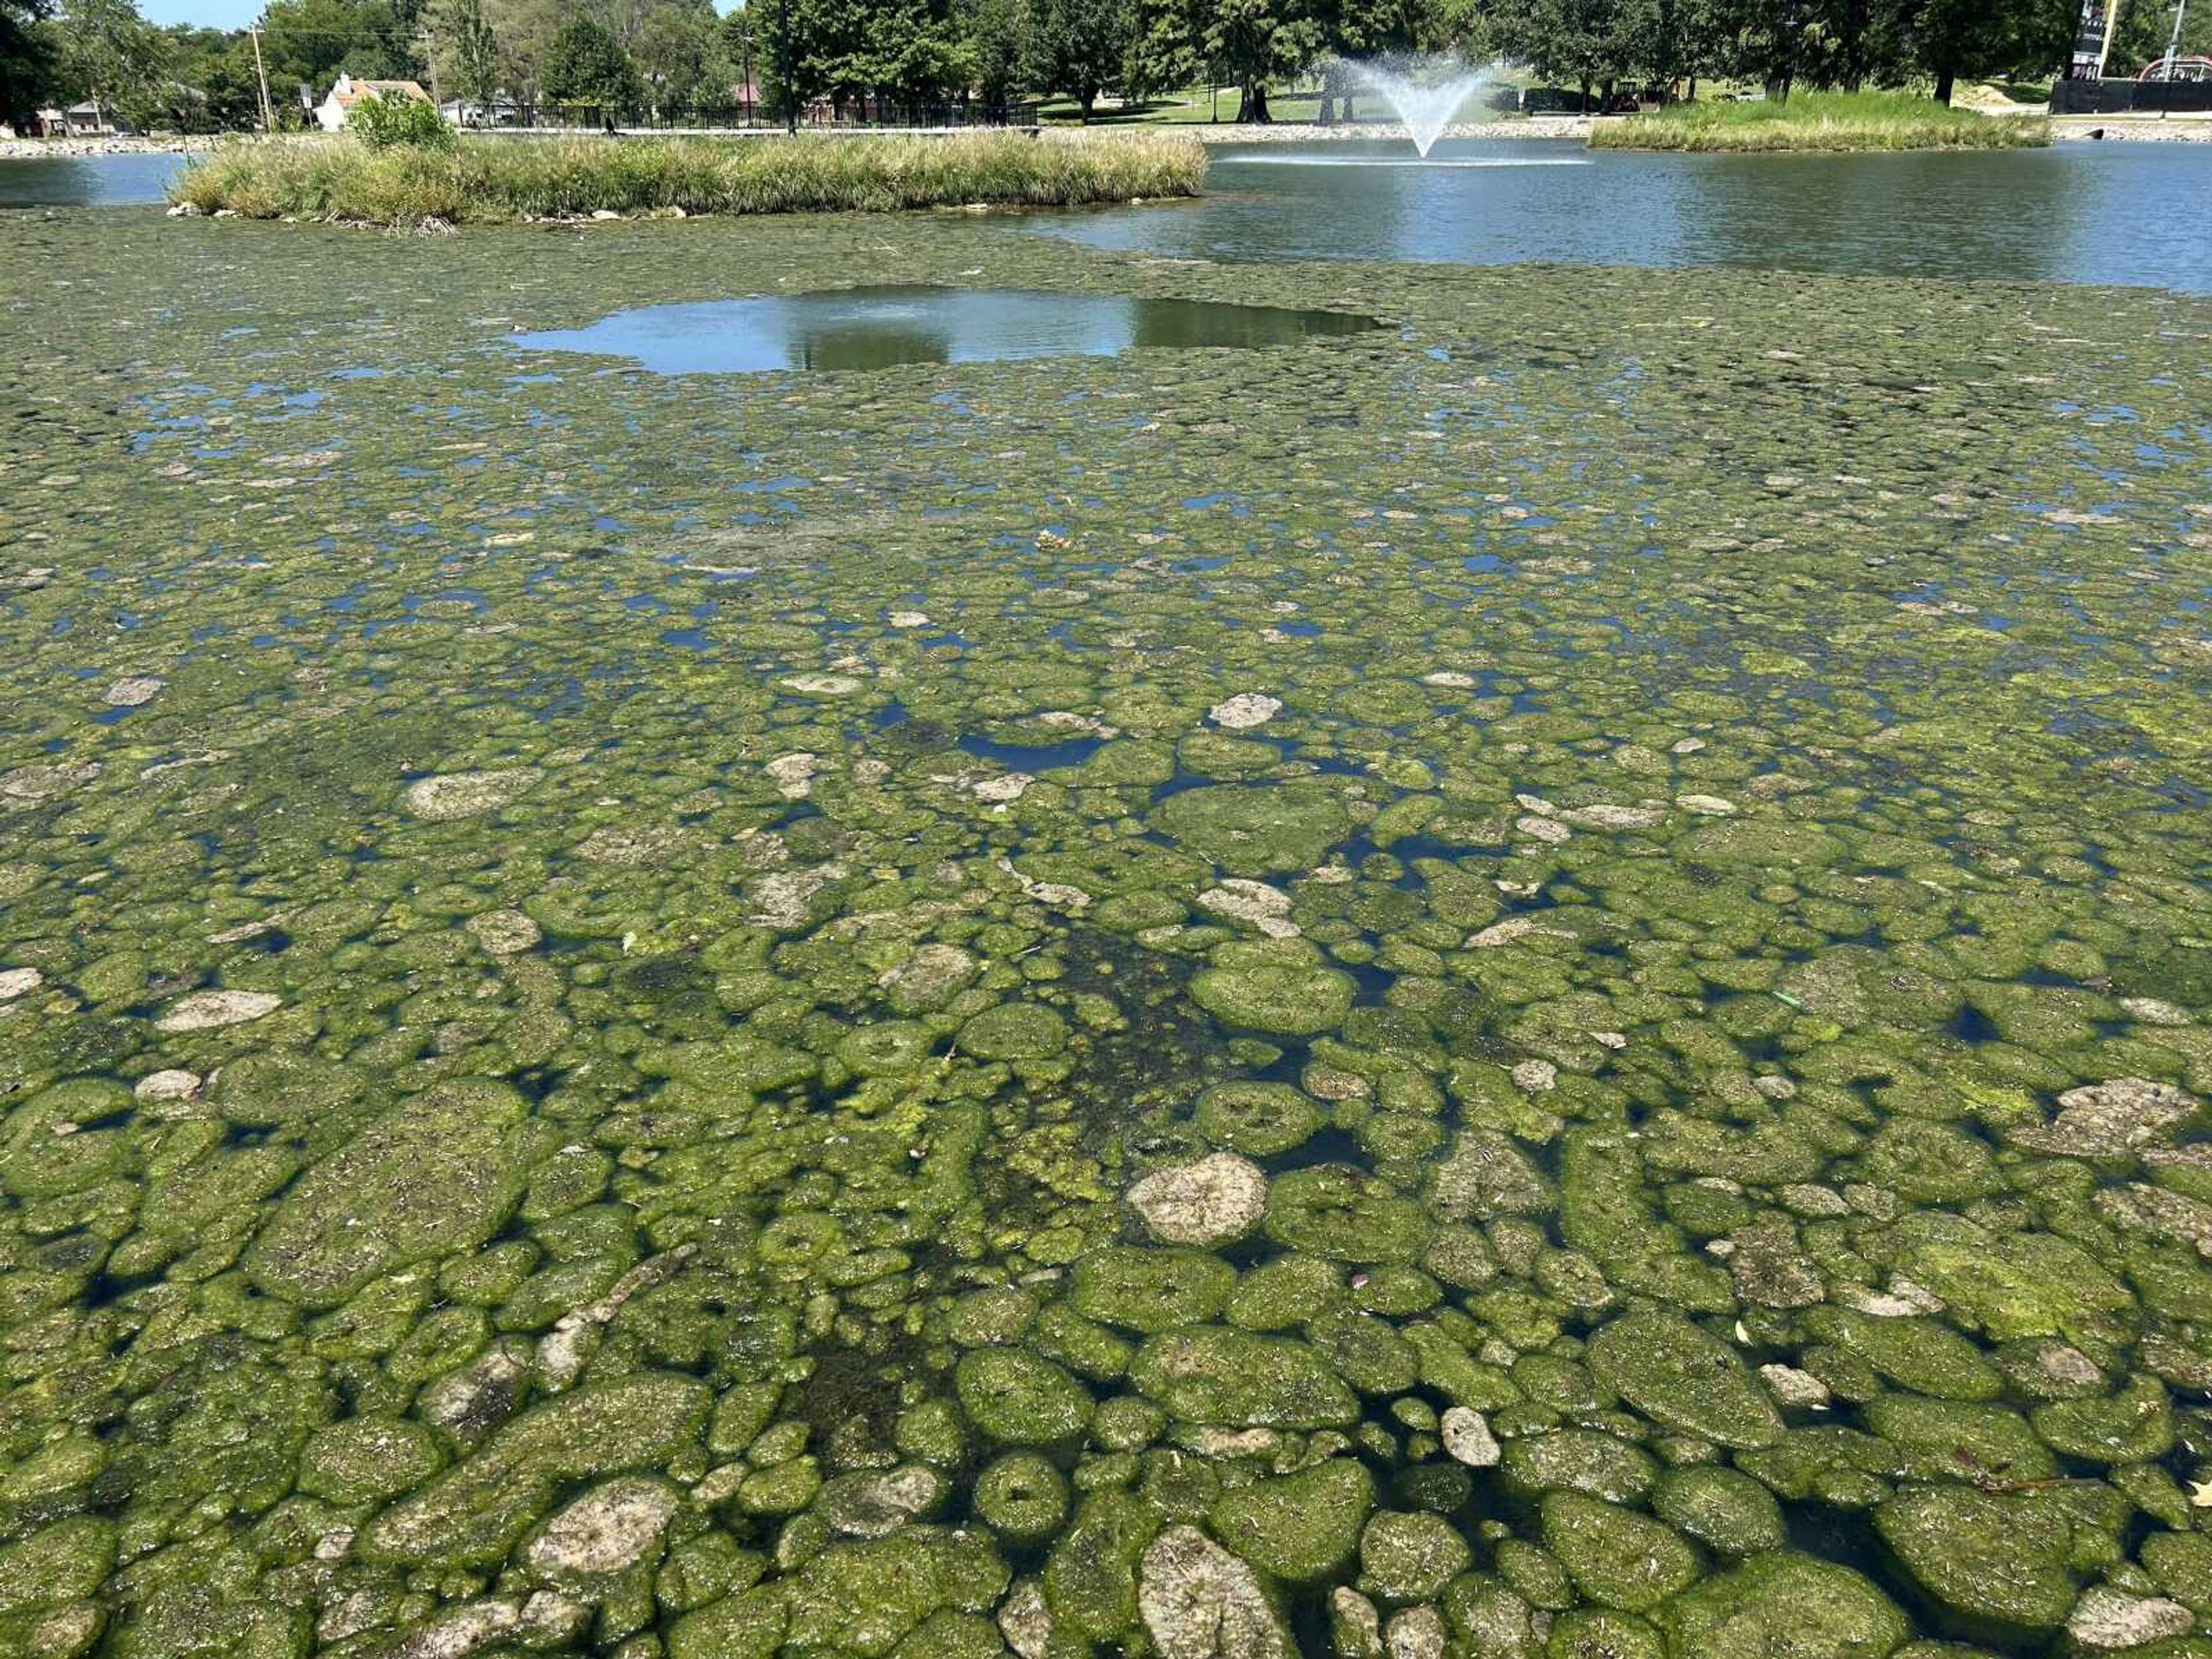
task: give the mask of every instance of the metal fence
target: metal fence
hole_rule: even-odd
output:
[[[787,124],[784,112],[756,100],[716,105],[625,107],[584,103],[502,100],[488,106],[446,106],[464,128],[472,131],[544,131],[708,132],[782,130]],[[978,100],[925,104],[869,98],[839,104],[822,100],[800,107],[796,123],[803,131],[939,130],[991,127],[1034,128],[1039,124],[1039,105],[1031,101],[994,106]]]
[[[2054,115],[2077,116],[2212,114],[2212,82],[2185,81],[2138,81],[2110,78],[2059,81],[2053,88],[2051,111]]]

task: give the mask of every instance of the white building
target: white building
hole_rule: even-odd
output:
[[[373,95],[386,99],[408,99],[426,103],[432,101],[422,88],[414,80],[355,80],[342,71],[324,101],[312,112],[319,124],[326,131],[337,132],[346,126],[351,107],[363,97]]]

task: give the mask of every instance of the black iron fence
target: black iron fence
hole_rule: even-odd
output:
[[[2173,115],[2212,113],[2212,82],[2178,80],[2139,82],[2129,79],[2104,78],[2058,81],[2053,88],[2051,113],[2063,116]]]
[[[788,125],[785,112],[763,101],[745,100],[717,105],[620,106],[589,103],[500,100],[489,104],[447,104],[447,113],[471,131],[629,131],[710,132],[780,130]],[[994,127],[1035,128],[1040,106],[1034,101],[993,105],[979,100],[932,104],[872,98],[812,101],[799,109],[797,124],[802,131],[860,131],[891,128],[929,130]]]

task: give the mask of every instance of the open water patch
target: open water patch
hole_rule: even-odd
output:
[[[1113,356],[1139,349],[1267,348],[1364,333],[1381,325],[1375,318],[1349,313],[1116,295],[900,285],[817,291],[797,295],[647,307],[616,313],[584,329],[516,333],[509,340],[526,349],[629,358],[645,370],[665,375],[883,369],[903,365],[1017,361],[1057,356]]]

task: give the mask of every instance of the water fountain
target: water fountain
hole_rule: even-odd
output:
[[[1424,161],[1465,101],[1491,77],[1487,67],[1466,68],[1456,58],[1435,58],[1353,60],[1347,66],[1389,103]],[[1438,68],[1449,71],[1437,78]]]

